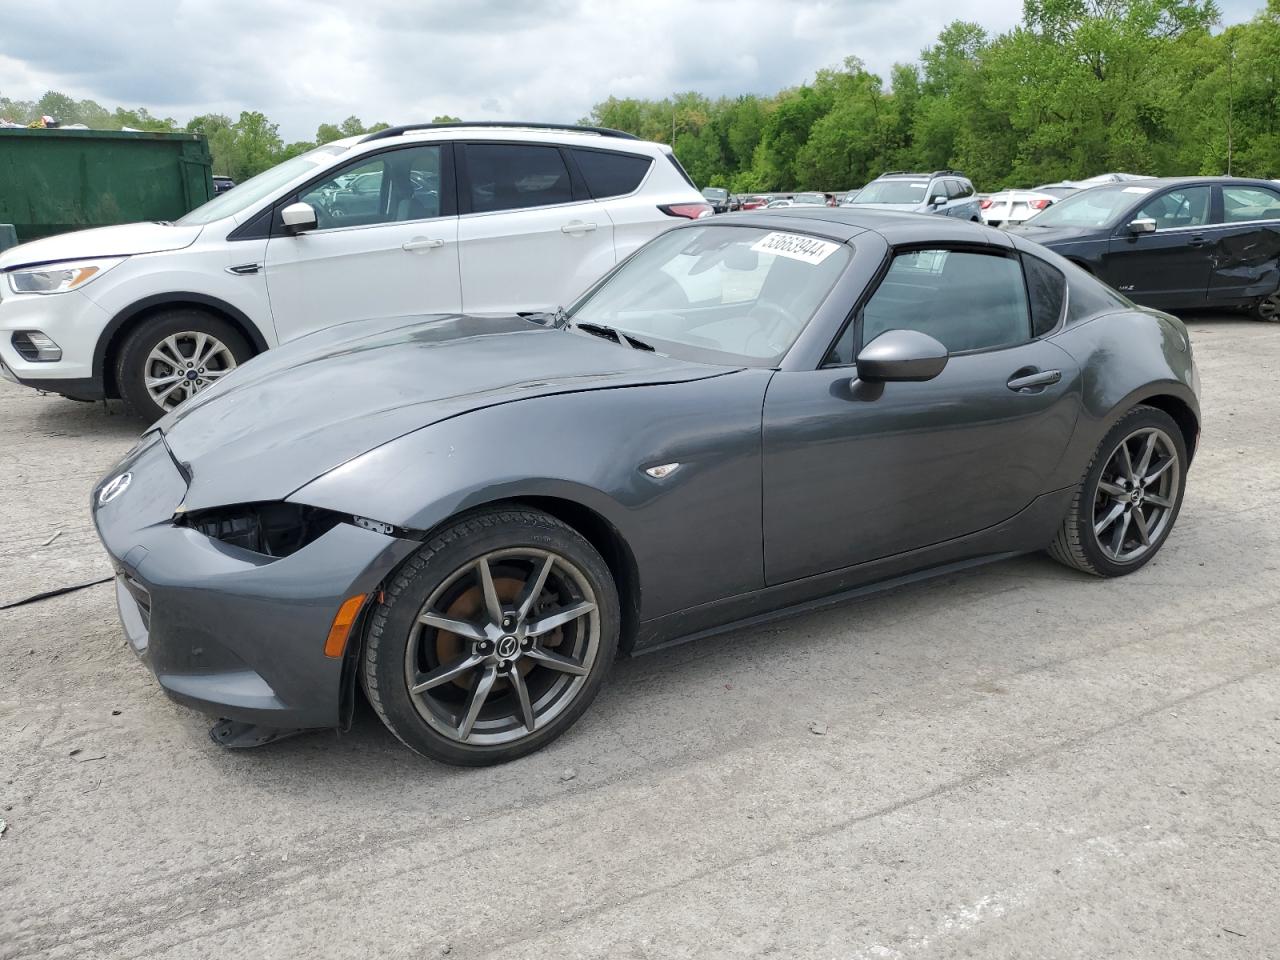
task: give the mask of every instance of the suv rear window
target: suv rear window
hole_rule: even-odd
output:
[[[571,152],[585,180],[592,197],[598,199],[629,194],[637,188],[648,172],[652,163],[651,158],[639,155],[614,153],[575,147]]]
[[[542,145],[498,143],[470,143],[465,148],[467,176],[469,181],[472,212],[490,212],[573,202],[572,185],[568,170],[558,147]]]

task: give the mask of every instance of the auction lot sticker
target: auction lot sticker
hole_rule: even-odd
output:
[[[807,236],[780,232],[771,232],[755,243],[750,249],[755,252],[776,255],[812,264],[819,264],[839,248],[839,244]]]

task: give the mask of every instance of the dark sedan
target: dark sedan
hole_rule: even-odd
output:
[[[715,214],[730,212],[731,208],[730,194],[726,188],[708,187],[701,191],[703,197],[712,207]]]
[[[645,245],[557,315],[380,319],[343,324],[296,340],[250,361],[155,425],[93,492],[94,522],[117,571],[117,600],[128,641],[171,697],[220,718],[213,736],[228,746],[256,745],[300,729],[346,727],[360,688],[383,721],[408,747],[440,760],[472,766],[509,760],[554,740],[586,710],[619,653],[634,653],[1027,551],[1047,550],[1063,564],[1103,577],[1130,573],[1151,560],[1173,530],[1199,434],[1198,379],[1186,330],[1176,318],[1133,305],[1075,266],[1024,239],[957,219],[851,209],[799,208],[681,225]]]
[[[1110,184],[1072,193],[1020,227],[1010,229],[1074,261],[1136,302],[1164,309],[1178,310],[1211,307],[1238,307],[1251,310],[1258,319],[1280,322],[1280,187],[1272,181],[1211,177],[1166,179],[1146,179]]]

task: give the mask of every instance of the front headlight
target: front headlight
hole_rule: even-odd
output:
[[[53,294],[78,289],[122,262],[125,257],[75,261],[14,270],[7,274],[10,287],[15,293]]]

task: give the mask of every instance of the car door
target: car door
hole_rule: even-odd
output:
[[[1213,256],[1213,188],[1207,184],[1174,187],[1148,196],[1116,225],[1108,244],[1102,279],[1137,302],[1159,308],[1192,308],[1205,303]],[[1153,220],[1157,226],[1153,233],[1134,233],[1128,224],[1143,219]],[[1124,189],[1136,194],[1151,193],[1150,188],[1135,185]]]
[[[763,411],[765,571],[768,584],[782,583],[945,542],[1000,523],[1027,507],[1045,489],[1074,429],[1080,407],[1076,362],[1064,351],[1037,335],[1058,324],[1065,300],[1065,281],[1055,269],[1035,259],[1031,303],[1019,258],[1013,251],[995,246],[906,250],[895,255],[871,297],[846,327],[819,370],[778,372],[769,385]],[[855,358],[860,347],[889,329],[918,329],[940,340],[952,354],[941,374],[930,382],[857,382]]]
[[[974,219],[980,217],[980,202],[976,196],[971,183],[962,179],[950,180],[954,191],[953,198],[949,205],[949,214],[961,219]]]
[[[280,206],[303,201],[316,209],[317,228],[290,236],[277,224],[267,245],[264,277],[280,342],[341,322],[373,317],[460,312],[462,305],[458,267],[457,220],[454,197],[451,144],[432,143],[394,149],[362,157],[281,202]]]
[[[569,163],[559,146],[521,142],[471,142],[461,146],[459,244],[463,307],[470,314],[509,314],[521,311],[552,310],[569,302],[614,264],[613,226],[605,210],[587,194],[586,187],[571,173]]]
[[[1258,184],[1222,184],[1218,189],[1221,196],[1221,224],[1212,230],[1214,258],[1211,266],[1207,296],[1210,303],[1237,302],[1271,295],[1280,283],[1280,189]]]

